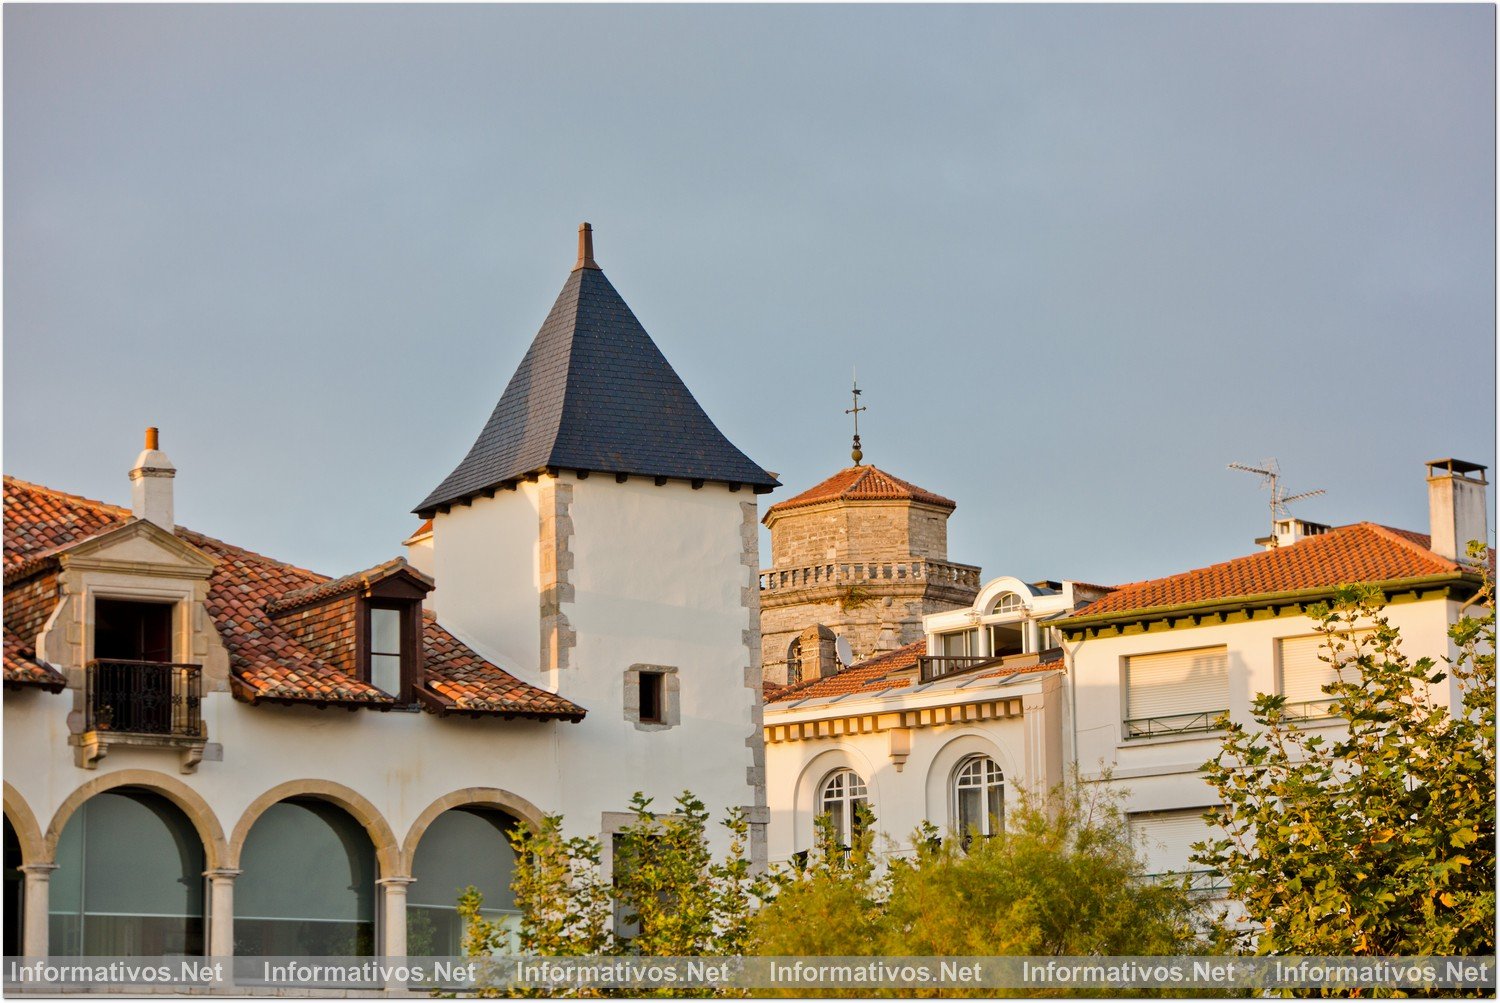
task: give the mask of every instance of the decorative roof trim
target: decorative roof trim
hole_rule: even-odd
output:
[[[1303,589],[1238,596],[1210,598],[1181,604],[1122,610],[1089,616],[1086,606],[1076,614],[1052,621],[1052,626],[1069,633],[1099,626],[1159,620],[1179,616],[1235,611],[1249,607],[1258,608],[1311,602],[1329,598],[1343,583]],[[1460,569],[1432,575],[1364,582],[1388,594],[1404,592],[1435,586],[1462,583],[1478,587],[1483,583],[1478,571]]]
[[[433,579],[410,565],[405,558],[399,556],[379,565],[332,580],[285,593],[266,603],[266,612],[275,619],[304,608],[316,606],[346,595],[363,593],[377,583],[399,576],[407,577],[422,590],[430,592],[435,586]]]
[[[511,707],[485,706],[464,706],[420,683],[412,689],[425,710],[440,717],[459,716],[479,717],[484,716],[508,719],[560,720],[575,723],[581,722],[588,712],[564,700],[573,710],[560,709],[552,711],[528,710]]]

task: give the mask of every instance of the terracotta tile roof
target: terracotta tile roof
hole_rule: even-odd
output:
[[[55,573],[38,574],[6,591],[4,607],[4,682],[15,685],[37,685],[56,691],[65,687],[66,680],[63,675],[37,659],[34,643],[57,601],[57,578]]]
[[[836,501],[913,501],[955,510],[956,502],[907,482],[871,465],[861,465],[843,469],[815,486],[791,498],[771,506],[766,513],[766,517],[794,508]]]
[[[578,721],[585,715],[583,709],[559,696],[526,684],[481,658],[438,625],[430,612],[424,615],[427,640],[425,653],[426,689],[435,697],[438,710],[469,713],[485,712],[506,715],[551,716]]]
[[[205,605],[230,656],[232,686],[236,697],[254,702],[264,700],[389,707],[393,698],[339,668],[331,648],[317,638],[352,639],[352,602],[338,613],[347,623],[324,624],[323,629],[309,633],[299,622],[273,620],[267,605],[290,594],[309,595],[336,585],[342,590],[351,576],[336,580],[179,527],[176,536],[216,560]],[[4,478],[5,498],[4,540],[6,565],[46,567],[34,560],[130,518],[128,510],[8,477]],[[556,695],[525,683],[483,660],[430,618],[424,622],[424,656],[428,664],[428,685],[442,686],[449,670],[459,673],[455,679],[513,715],[581,718],[585,711]],[[12,625],[11,602],[31,580],[6,577],[7,628]],[[6,639],[6,678],[10,680],[12,647]],[[44,605],[43,621],[56,602],[55,588]]]
[[[7,626],[3,633],[3,671],[4,683],[8,686],[37,686],[56,692],[66,687],[66,678],[54,669],[38,661],[32,644],[24,641]]]
[[[4,562],[7,569],[43,553],[92,535],[131,516],[130,510],[6,477],[4,512]],[[10,490],[12,482],[30,490],[14,492]]]
[[[1457,573],[1465,569],[1428,549],[1431,540],[1425,535],[1366,522],[1349,525],[1281,547],[1171,576],[1121,585],[1059,622],[1063,623],[1106,615],[1142,612],[1159,608],[1325,588],[1353,582],[1381,582]]]
[[[781,688],[766,698],[767,703],[785,703],[807,699],[825,698],[857,693],[904,689],[918,685],[917,660],[926,653],[925,641],[919,641],[850,666],[831,676]],[[986,670],[960,674],[959,678],[993,678],[1062,667],[1062,651],[1058,649],[1046,653],[1045,660],[1020,664],[997,665]]]
[[[431,578],[409,565],[404,558],[399,556],[377,566],[314,585],[286,592],[267,603],[267,609],[273,617],[299,606],[320,603],[341,595],[361,592],[370,585],[405,571],[430,587],[434,584]]]
[[[1034,663],[1001,665],[991,669],[974,673],[975,678],[992,678],[1016,675],[1027,672],[1057,669],[1063,667],[1064,657],[1061,649],[1053,649],[1045,652]]]
[[[779,703],[795,700],[835,696],[850,693],[885,689],[912,684],[918,656],[926,654],[925,640],[901,647],[847,667],[832,675],[787,686],[777,691],[768,701]],[[901,678],[904,672],[910,679]]]

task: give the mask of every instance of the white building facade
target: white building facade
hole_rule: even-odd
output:
[[[758,625],[757,496],[777,483],[718,432],[595,264],[586,227],[576,267],[470,454],[416,510],[429,521],[408,542],[408,556],[334,580],[175,525],[171,464],[152,437],[132,472],[133,506],[125,508],[6,478],[4,774],[6,954],[459,954],[456,894],[473,883],[497,917],[511,911],[509,829],[560,812],[568,835],[600,836],[607,852],[637,790],[664,806],[688,788],[716,815],[742,807],[752,820],[751,855],[766,860]]]
[[[969,607],[924,616],[924,640],[821,678],[771,692],[764,712],[772,861],[786,860],[813,847],[815,817],[828,811],[845,843],[853,838],[854,804],[863,802],[875,816],[877,830],[895,841],[894,853],[910,848],[912,835],[924,822],[964,839],[1000,832],[1008,803],[1013,806],[1020,790],[1045,791],[1063,782],[1070,725],[1061,652],[1048,625],[1100,593],[1097,587],[1071,582],[1029,583],[1005,576],[986,583]]]
[[[1215,721],[1222,714],[1253,729],[1252,704],[1257,694],[1281,694],[1287,697],[1287,711],[1306,729],[1338,734],[1339,723],[1328,716],[1329,697],[1322,690],[1335,671],[1308,607],[1329,598],[1337,585],[1362,581],[1378,584],[1386,600],[1384,615],[1400,632],[1403,651],[1410,657],[1457,658],[1447,632],[1480,587],[1482,573],[1465,555],[1467,540],[1488,540],[1484,469],[1461,461],[1441,460],[1429,464],[1430,532],[1425,535],[1364,522],[1335,528],[1283,518],[1262,552],[1179,575],[1122,586],[1056,625],[1065,647],[1072,726],[1069,753],[1087,782],[1106,783],[1123,797],[1136,840],[1153,874],[1189,874],[1205,893],[1222,888],[1219,878],[1191,862],[1192,845],[1213,835],[1201,815],[1218,800],[1200,770],[1222,747]],[[1435,702],[1455,706],[1457,687],[1450,681],[1431,694]]]

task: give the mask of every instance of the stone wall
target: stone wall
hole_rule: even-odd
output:
[[[813,506],[775,515],[771,523],[773,567],[792,567],[831,561],[887,561],[913,558],[947,560],[946,520],[950,513],[945,509],[902,501],[884,502],[840,502]]]

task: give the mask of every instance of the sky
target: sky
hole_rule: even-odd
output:
[[[593,223],[598,262],[721,430],[787,485],[761,503],[788,497],[848,465],[850,375],[858,367],[865,461],[955,500],[949,556],[995,575],[1114,583],[1167,574],[1248,553],[1269,525],[1266,491],[1227,463],[1277,457],[1291,491],[1326,490],[1293,508],[1302,518],[1427,529],[1426,459],[1495,460],[1494,8],[1490,6],[34,6],[4,6],[4,471],[64,490],[128,505],[128,473],[149,424],[176,465],[177,521],[196,530],[334,575],[389,559],[418,521],[409,512],[464,456],[570,272],[580,220]]]

